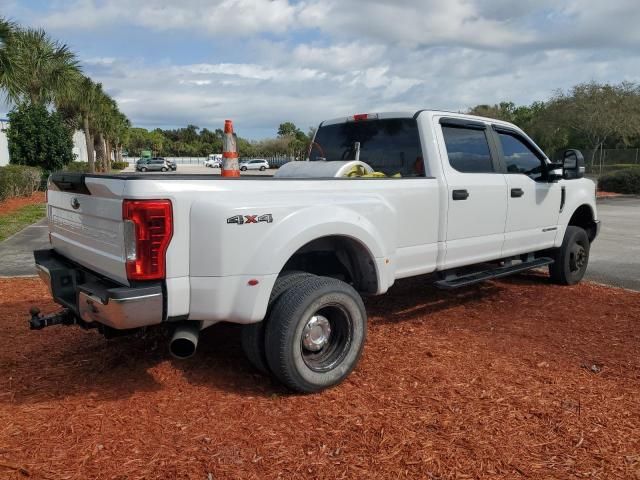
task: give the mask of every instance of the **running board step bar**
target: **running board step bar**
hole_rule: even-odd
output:
[[[471,285],[490,279],[499,278],[513,274],[548,265],[555,261],[547,257],[536,258],[536,259],[512,265],[500,267],[493,269],[476,272],[469,274],[458,276],[453,275],[441,280],[434,282],[437,287],[443,289],[454,289]]]

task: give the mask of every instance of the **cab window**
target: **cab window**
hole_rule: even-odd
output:
[[[538,180],[543,176],[545,163],[540,153],[535,151],[531,148],[516,134],[502,132],[498,132],[499,137],[507,172],[511,174],[523,174],[528,176],[534,180]]]
[[[494,173],[494,167],[487,137],[484,129],[478,129],[461,127],[455,126],[443,125],[442,130],[449,160],[451,167],[461,173]]]

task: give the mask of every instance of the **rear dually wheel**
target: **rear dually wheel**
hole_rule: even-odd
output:
[[[366,340],[367,318],[365,308],[360,295],[349,284],[333,278],[315,276],[303,280],[292,287],[275,302],[265,330],[265,342],[266,356],[271,372],[283,383],[292,390],[305,393],[316,392],[338,384],[348,376],[358,363]]]

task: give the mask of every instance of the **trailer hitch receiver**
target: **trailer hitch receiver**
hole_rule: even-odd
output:
[[[47,315],[42,315],[39,308],[35,307],[32,307],[29,312],[31,316],[29,324],[31,330],[38,330],[55,325],[74,325],[78,323],[75,314],[70,309],[65,308],[58,312]]]

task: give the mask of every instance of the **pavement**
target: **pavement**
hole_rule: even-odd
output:
[[[640,196],[623,196],[598,200],[598,215],[602,223],[600,234],[592,246],[589,264],[585,279],[600,283],[640,291]],[[0,244],[0,277],[35,275],[32,250],[49,247],[46,219],[35,224],[24,229]],[[210,168],[190,166],[185,166],[184,170],[195,173],[202,169],[207,173],[212,173]],[[266,174],[262,172],[255,172],[259,174]],[[178,172],[182,170],[179,165]]]
[[[586,274],[586,279],[600,283],[640,291],[640,196],[623,196],[599,199],[597,204],[598,216],[602,223],[600,234],[592,245],[590,253],[589,265]]]
[[[33,251],[40,249],[50,248],[48,235],[47,218],[25,228],[19,232],[0,243],[0,277],[25,276],[31,276],[36,274],[33,256]]]

